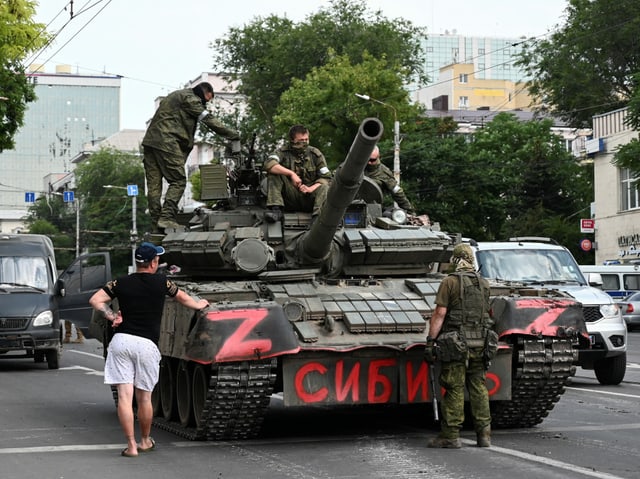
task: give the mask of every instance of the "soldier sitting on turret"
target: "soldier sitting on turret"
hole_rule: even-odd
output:
[[[270,210],[265,213],[265,219],[270,222],[275,222],[281,219],[283,210],[311,212],[314,218],[318,215],[325,201],[331,174],[323,155],[317,148],[309,146],[309,130],[302,125],[293,125],[289,131],[289,143],[267,158],[263,168],[268,172],[267,181],[267,208]]]
[[[383,193],[389,193],[398,206],[409,213],[414,215],[414,209],[411,203],[407,198],[404,192],[396,180],[391,170],[380,162],[380,154],[378,146],[375,146],[371,154],[365,170],[365,175],[374,180],[381,189]]]

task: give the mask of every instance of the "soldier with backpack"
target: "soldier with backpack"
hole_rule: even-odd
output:
[[[441,401],[442,413],[440,435],[428,442],[428,447],[441,448],[461,448],[459,433],[464,421],[464,399],[465,385],[468,391],[478,447],[491,447],[491,420],[488,393],[484,379],[490,362],[497,352],[497,335],[492,329],[493,322],[489,315],[489,305],[490,288],[488,282],[475,271],[473,253],[469,245],[459,244],[453,249],[452,262],[455,266],[455,271],[443,280],[436,295],[436,308],[430,320],[424,359],[431,364],[438,360],[442,366],[438,382],[446,391]]]

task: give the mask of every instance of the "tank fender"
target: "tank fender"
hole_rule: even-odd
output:
[[[500,337],[512,334],[522,334],[536,336],[567,337],[582,337],[588,340],[588,334],[584,320],[581,304],[571,299],[559,298],[529,297],[496,296],[491,303],[491,315],[495,323],[496,331]]]
[[[292,327],[280,305],[274,303],[270,304],[249,304],[209,309],[197,315],[195,323],[186,339],[185,352],[187,359],[203,364],[237,361],[266,359],[286,354],[298,353],[300,347]]]

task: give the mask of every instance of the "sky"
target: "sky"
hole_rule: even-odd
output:
[[[73,74],[110,74],[122,76],[120,129],[144,129],[146,122],[153,115],[156,98],[180,88],[203,72],[216,72],[210,43],[226,34],[231,27],[241,27],[255,19],[273,14],[301,22],[310,14],[330,5],[330,0],[236,0],[229,2],[210,0],[37,0],[35,22],[46,24],[49,32],[59,34],[54,43],[36,57],[28,57],[29,63],[44,64],[45,72],[55,72],[56,66],[63,64],[71,65]],[[546,34],[562,21],[567,0],[367,0],[370,10],[380,10],[387,19],[404,18],[434,34],[452,33],[467,36],[514,37],[538,37]],[[70,15],[72,4],[74,17]]]

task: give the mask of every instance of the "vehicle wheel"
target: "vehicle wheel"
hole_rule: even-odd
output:
[[[35,351],[34,354],[34,362],[37,363],[41,363],[45,361],[45,352],[43,351]]]
[[[163,358],[160,367],[160,376],[159,380],[162,411],[163,417],[167,420],[171,420],[175,417],[176,407],[175,380],[175,372],[170,359]]]
[[[180,361],[176,374],[176,394],[178,415],[181,425],[184,427],[191,426],[193,417],[192,400],[192,380],[189,365],[187,361]]]
[[[623,380],[626,370],[627,357],[626,352],[621,355],[603,359],[594,363],[594,371],[599,382],[604,385],[617,385]]]
[[[59,369],[59,365],[61,354],[60,347],[55,349],[47,350],[45,354],[48,365],[48,369]]]
[[[209,385],[209,367],[198,364],[193,369],[192,392],[192,400],[194,417],[196,425],[199,427],[204,423],[203,412],[205,406]]]

